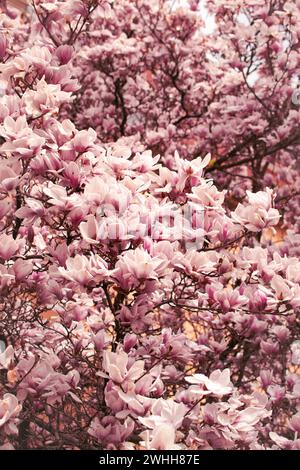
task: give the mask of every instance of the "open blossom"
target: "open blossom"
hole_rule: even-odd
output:
[[[0,257],[4,259],[4,260],[8,260],[14,255],[15,255],[18,250],[19,246],[17,242],[12,238],[14,237],[4,234],[3,233],[0,237]]]
[[[83,152],[87,151],[90,147],[92,147],[96,139],[97,135],[94,129],[90,128],[87,130],[83,130],[76,133],[75,137],[66,143],[61,147],[61,150],[66,151],[74,149],[77,152]]]
[[[180,427],[184,418],[188,411],[188,408],[182,403],[177,403],[171,399],[167,400],[159,399],[152,406],[151,411],[151,415],[148,417],[140,417],[139,420],[146,426],[153,429],[158,425],[163,424],[167,424],[173,426],[174,430]]]
[[[97,416],[91,423],[88,430],[88,434],[92,436],[98,440],[98,442],[105,446],[111,444],[114,446],[120,446],[131,434],[134,428],[134,422],[129,418],[124,421],[123,426],[114,416],[108,416],[103,418],[101,422]],[[113,447],[114,449],[117,447]]]
[[[42,217],[47,213],[44,206],[41,202],[31,198],[26,199],[26,205],[25,205],[17,210],[16,213],[17,217],[24,219],[26,219],[26,224],[32,224],[37,218]]]
[[[194,386],[190,389],[195,393],[205,395],[210,393],[217,396],[221,396],[226,395],[232,393],[233,386],[230,380],[230,369],[224,369],[223,371],[217,370],[213,371],[210,375],[209,378],[203,374],[196,374],[189,376],[184,379]],[[199,388],[193,385],[203,386]]]
[[[26,111],[28,115],[36,117],[42,114],[57,111],[59,105],[70,98],[70,94],[68,92],[62,91],[60,85],[47,84],[45,80],[43,79],[38,82],[36,90],[27,90],[23,96],[23,100],[25,107]]]
[[[2,400],[0,397],[0,428],[14,418],[17,417],[21,410],[21,406],[19,403],[17,398],[13,395],[9,393],[5,393],[7,394],[4,394]],[[11,432],[15,432],[17,428],[8,426],[8,431]]]
[[[56,206],[61,208],[63,210],[70,210],[77,207],[81,205],[80,198],[75,194],[69,196],[65,188],[61,186],[53,184],[50,184],[49,187],[43,188],[43,192],[50,198],[49,203]]]
[[[78,382],[79,377],[77,372],[75,370],[75,375],[71,370],[68,374],[64,374],[55,371],[55,367],[57,367],[59,363],[52,363],[53,359],[51,358],[48,360],[41,360],[36,366],[29,368],[27,375],[24,376],[17,395],[19,399],[23,401],[27,397],[32,395],[35,396],[43,396],[47,401],[47,403],[52,404],[59,402],[70,390],[74,382]],[[22,368],[20,363],[17,367],[18,374],[22,374]]]
[[[11,364],[12,364],[14,356],[14,350],[12,346],[10,344],[0,355],[0,369],[4,368],[7,369],[8,369]]]
[[[182,448],[175,444],[175,435],[176,429],[180,428],[181,425],[184,418],[188,412],[188,408],[182,403],[177,403],[172,399],[166,400],[160,399],[153,403],[151,409],[151,413],[149,417],[139,417],[139,421],[143,423],[147,427],[152,430],[145,433],[146,441],[144,444],[147,449],[155,449],[159,450],[170,449],[177,449]]]
[[[9,153],[14,152],[24,158],[29,158],[39,152],[45,141],[45,139],[33,131],[28,125],[25,114],[15,119],[8,115],[4,120],[3,124],[0,128],[0,135],[6,140],[1,147],[1,151]]]
[[[208,295],[212,302],[215,302],[216,305],[219,305],[222,311],[227,312],[237,307],[245,304],[248,300],[246,296],[241,295],[238,289],[232,289],[229,287],[224,289],[219,285],[211,285],[207,287],[207,291]]]
[[[123,219],[119,216],[113,215],[104,219],[97,220],[93,215],[89,215],[86,222],[82,222],[80,225],[80,231],[84,240],[92,244],[97,244],[101,240],[128,240],[134,238],[134,230],[138,231],[140,224],[139,218],[134,215],[126,217]]]
[[[147,431],[144,433],[145,441],[141,441],[141,445],[148,450],[177,450],[182,449],[182,446],[175,444],[175,432],[174,428],[170,425],[166,424],[162,424],[155,427],[151,434]]]
[[[277,225],[280,219],[280,216],[277,209],[271,209],[267,210],[261,207],[246,207],[239,205],[233,215],[234,220],[244,226],[251,231],[255,232],[260,231],[264,228]]]
[[[125,352],[121,351],[118,353],[111,352],[106,350],[103,357],[103,365],[104,369],[108,374],[110,379],[114,381],[115,383],[120,384],[125,381],[135,381],[139,379],[143,374],[144,370],[144,361],[139,360],[134,362],[130,365],[130,360],[128,356]]]
[[[169,263],[168,260],[157,257],[153,257],[146,251],[141,248],[136,248],[138,249],[129,251],[119,258],[118,262],[116,264],[116,272],[114,276],[123,288],[131,288],[146,280],[156,280],[164,274]]]
[[[192,194],[189,195],[189,198],[193,201],[197,202],[205,207],[218,207],[224,202],[225,193],[218,191],[217,187],[210,181],[201,180],[200,184],[192,188]]]
[[[249,299],[249,309],[252,311],[262,311],[266,308],[267,304],[267,295],[259,289],[255,291],[253,296]]]
[[[290,440],[283,436],[281,436],[274,432],[270,432],[269,434],[270,438],[277,446],[277,448],[282,449],[289,450],[293,449],[294,442],[291,440]]]
[[[84,195],[87,200],[96,204],[99,205],[104,201],[109,191],[109,186],[108,186],[103,178],[97,176],[92,178],[86,183],[86,185],[84,191]]]
[[[68,258],[66,261],[66,268],[59,267],[58,269],[60,274],[67,279],[71,281],[76,282],[81,285],[87,285],[91,283],[96,283],[101,281],[106,278],[110,275],[110,271],[108,270],[106,262],[97,255],[91,255],[89,259],[86,256],[77,254],[74,258]]]
[[[271,226],[276,226],[280,219],[280,215],[277,209],[272,208],[273,200],[273,195],[271,190],[268,187],[265,192],[261,191],[255,194],[247,191],[249,205],[245,206],[241,204],[238,205],[235,211],[232,215],[234,220],[243,225],[248,229],[255,232],[260,231],[265,228]]]
[[[293,307],[296,308],[300,306],[300,294],[299,285],[291,283],[285,280],[279,275],[274,275],[271,281],[271,286],[274,290],[276,294],[277,301],[286,301],[290,302]]]
[[[0,187],[4,190],[8,192],[14,190],[17,186],[19,182],[19,177],[11,167],[4,165],[3,164],[0,168]]]
[[[214,272],[216,268],[219,258],[217,254],[212,252],[204,253],[200,253],[194,250],[190,250],[186,255],[180,253],[172,260],[172,264],[178,269],[182,270],[190,275],[199,276],[206,272]]]

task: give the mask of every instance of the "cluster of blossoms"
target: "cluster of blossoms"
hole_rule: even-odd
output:
[[[2,5],[0,37],[0,293],[0,449],[300,449],[300,318],[300,236],[296,234],[300,216],[289,191],[292,178],[299,183],[295,153],[299,110],[289,109],[291,90],[285,83],[299,62],[294,18],[300,17],[300,2],[275,2],[269,12],[262,1],[207,1],[207,6],[224,36],[224,57],[217,53],[219,42],[205,34],[197,0],[182,9],[172,9],[172,2],[136,0],[36,1],[30,7],[21,1]],[[244,64],[262,74],[256,89],[246,80]],[[280,86],[280,98],[285,104],[285,114],[278,105],[272,79]],[[255,20],[250,30],[241,27],[255,9]],[[254,50],[250,44],[260,26],[262,35]],[[240,175],[226,173],[230,167],[240,168]],[[274,57],[284,43],[281,60]],[[227,35],[236,47],[228,48]],[[285,35],[291,34],[291,49]],[[216,180],[208,178],[216,170]],[[257,99],[262,109],[256,110]]]

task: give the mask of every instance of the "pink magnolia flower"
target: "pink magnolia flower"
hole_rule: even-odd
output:
[[[298,340],[296,341],[294,341],[291,345],[292,356],[291,359],[292,363],[296,365],[300,365],[300,341]]]
[[[260,231],[264,228],[277,225],[280,220],[280,215],[277,209],[273,209],[272,205],[274,196],[271,189],[267,187],[265,192],[261,191],[254,193],[247,191],[249,206],[244,206],[240,203],[232,214],[233,220],[243,225],[248,229],[255,232]]]
[[[74,51],[72,46],[66,45],[61,45],[56,49],[55,53],[59,60],[60,64],[67,64],[71,59]]]
[[[175,443],[175,429],[171,425],[167,424],[162,424],[155,427],[151,434],[148,432],[144,433],[145,441],[142,441],[140,444],[148,450],[178,450],[183,447]]]
[[[3,289],[15,281],[15,277],[14,274],[11,274],[10,270],[9,270],[4,266],[0,264],[0,290]]]
[[[135,381],[139,379],[143,374],[144,370],[144,360],[139,360],[135,362],[130,361],[128,354],[123,351],[116,353],[108,351],[105,351],[103,355],[103,366],[104,370],[108,373],[109,378],[115,383],[120,384],[125,381]]]
[[[168,260],[157,257],[153,257],[146,251],[141,248],[137,248],[136,250],[131,250],[127,252],[121,257],[116,264],[117,271],[114,275],[115,278],[124,289],[129,289],[137,286],[142,282],[146,280],[157,280],[160,276],[164,274],[169,263]]]
[[[295,284],[290,281],[286,280],[281,276],[276,274],[273,277],[270,284],[276,293],[276,297],[278,301],[287,301],[295,308],[300,307],[300,289],[298,284]]]
[[[130,324],[133,331],[137,332],[141,331],[145,328],[145,324],[148,324],[149,321],[146,314],[149,309],[149,305],[145,301],[143,297],[137,299],[133,306],[129,308],[123,305],[122,306],[119,311],[118,316],[121,322],[125,325],[129,325]]]
[[[35,90],[27,90],[24,94],[22,100],[23,100],[26,112],[30,116],[37,117],[46,113],[54,113],[58,111],[58,107],[64,102],[70,100],[70,93],[62,90],[60,85],[49,84],[42,78],[38,83]]]
[[[8,192],[13,190],[18,186],[20,178],[11,167],[5,165],[1,165],[0,168],[0,186],[3,190]]]
[[[11,202],[7,200],[3,200],[1,201],[0,202],[0,219],[1,219],[6,215],[7,215],[10,210],[11,210],[12,206]]]
[[[0,428],[6,424],[10,420],[16,417],[20,412],[22,407],[19,403],[17,397],[9,393],[6,393],[0,401]],[[10,429],[12,428],[8,428],[9,432],[18,430],[16,428]]]
[[[253,206],[260,207],[262,207],[267,210],[271,208],[274,199],[274,195],[273,191],[269,188],[265,188],[267,189],[264,191],[259,191],[255,193],[249,192],[251,191],[246,191],[249,203]]]
[[[240,306],[244,305],[248,302],[248,298],[240,293],[239,289],[233,289],[230,287],[225,288],[221,285],[216,285],[212,284],[207,287],[207,291],[209,298],[215,301],[216,305],[219,305],[223,312],[228,312]]]
[[[239,412],[236,419],[232,425],[237,432],[250,432],[255,425],[260,422],[263,418],[267,417],[270,413],[266,411],[263,407],[250,406]]]
[[[280,402],[284,399],[286,391],[285,388],[278,385],[270,385],[267,389],[268,394],[270,395],[270,399],[274,402]]]
[[[74,373],[71,371],[66,375],[55,370],[59,364],[58,358],[53,355],[53,357],[40,360],[37,365],[28,371],[28,375],[25,375],[20,385],[17,395],[20,400],[24,400],[28,396],[37,396],[44,397],[50,405],[61,401],[62,397],[69,393],[72,386],[74,386]],[[16,369],[21,371],[21,365],[19,364]],[[76,374],[78,377],[78,372],[75,371],[75,384],[76,382]]]
[[[132,160],[132,169],[134,169],[142,173],[148,173],[149,171],[153,171],[159,168],[159,164],[158,163],[160,158],[159,156],[153,157],[152,152],[150,151],[145,151],[140,154],[139,152]]]
[[[28,125],[26,120],[26,116],[23,115],[14,120],[11,116],[7,116],[4,120],[3,124],[0,128],[0,135],[4,137],[6,141],[1,147],[1,151],[11,153],[16,153],[22,156],[20,157],[29,158],[39,152],[46,139],[34,133]]]
[[[30,225],[37,219],[41,217],[42,219],[46,213],[46,211],[43,203],[39,201],[32,198],[27,198],[26,201],[26,205],[23,206],[19,209],[15,213],[18,218],[26,219],[25,223]]]
[[[118,390],[118,395],[123,402],[127,404],[128,409],[118,413],[118,417],[126,415],[130,412],[131,416],[144,416],[148,412],[151,407],[153,399],[149,398],[137,393],[133,392],[128,392],[126,393],[121,390]]]
[[[100,421],[98,417],[94,418],[88,430],[88,434],[92,436],[97,439],[102,446],[106,446],[110,444],[114,446],[118,446],[122,444],[126,444],[126,440],[132,433],[134,429],[134,424],[133,420],[129,418],[125,419],[123,424],[113,416],[106,416]],[[116,447],[112,448],[116,450]]]
[[[68,258],[66,262],[66,268],[58,267],[59,271],[62,276],[71,281],[76,282],[83,285],[88,284],[93,280],[93,276],[88,270],[89,266],[90,266],[88,258],[86,256],[77,254],[74,258]]]
[[[21,447],[25,420],[31,424],[26,446],[39,449],[59,444],[62,449],[103,448],[108,450],[145,449],[300,449],[299,399],[300,391],[298,328],[300,301],[300,229],[299,103],[297,85],[300,51],[300,0],[277,1],[272,9],[265,0],[210,0],[205,3],[214,25],[208,35],[201,0],[174,2],[163,0],[87,0],[36,0],[34,15],[23,12],[26,0],[0,0],[0,325],[0,448]],[[8,391],[24,403],[24,411],[14,416],[17,399],[2,395]]]
[[[7,39],[5,35],[1,33],[0,38],[0,58],[1,60],[5,57],[7,48]]]
[[[153,403],[150,416],[146,417],[140,417],[139,420],[142,424],[152,429],[159,425],[167,424],[173,427],[173,429],[177,429],[181,426],[182,422],[188,411],[188,407],[182,403],[178,403],[171,399],[165,400],[160,398]]]
[[[96,205],[100,205],[105,199],[109,191],[109,187],[106,183],[102,177],[96,176],[89,180],[86,184],[84,191],[84,196],[87,201],[95,203]]]
[[[8,369],[12,362],[14,357],[14,350],[12,346],[10,344],[5,350],[5,351],[0,354],[0,369],[5,368],[3,369]]]
[[[233,389],[233,385],[230,380],[230,369],[224,369],[223,371],[219,370],[215,370],[210,374],[209,378],[203,374],[195,374],[191,376],[186,377],[185,380],[193,385],[200,385],[205,386],[205,390],[203,387],[199,389],[193,386],[190,390],[194,393],[205,395],[210,393],[219,396],[227,395],[232,393]]]
[[[300,432],[300,412],[298,412],[294,415],[293,415],[289,422],[289,425],[292,430],[299,434]]]
[[[33,270],[33,266],[31,262],[25,260],[20,259],[16,260],[13,266],[13,270],[15,277],[16,281],[21,281],[25,279]]]
[[[15,255],[19,248],[19,244],[14,240],[12,236],[4,234],[0,235],[0,257],[4,259],[4,260],[8,260],[12,258],[11,257]]]
[[[192,160],[187,160],[180,157],[176,150],[174,157],[177,167],[179,173],[183,172],[187,175],[191,176],[191,174],[194,179],[194,183],[195,185],[199,182],[203,172],[203,169],[208,166],[208,165],[211,160],[211,154],[207,154],[204,158],[198,157]]]
[[[206,424],[211,425],[216,423],[217,422],[218,408],[217,404],[209,404],[209,403],[205,405],[203,409],[203,419]]]
[[[290,332],[288,328],[282,325],[275,325],[272,329],[272,331],[276,337],[281,343],[285,343],[288,339],[290,335]]]
[[[82,202],[80,197],[76,194],[68,195],[66,189],[62,186],[50,183],[48,187],[43,187],[43,192],[50,198],[48,202],[51,204],[61,208],[61,210],[67,211],[75,208],[81,206]]]
[[[188,274],[199,277],[204,273],[210,273],[215,271],[217,264],[219,260],[219,255],[215,252],[202,253],[194,250],[190,250],[187,254],[185,254],[178,252],[172,261],[172,264],[178,269],[182,270]]]
[[[275,432],[270,432],[269,435],[270,438],[280,449],[291,450],[293,446],[293,441],[288,439],[285,437],[279,435]]]
[[[262,370],[260,373],[260,380],[263,388],[266,389],[267,389],[268,386],[272,384],[273,380],[274,380],[272,371],[266,370]]]
[[[98,283],[109,277],[111,272],[107,269],[107,264],[99,255],[95,255],[91,254],[90,258],[85,257],[87,256],[77,254],[74,258],[68,258],[66,261],[66,268],[60,267],[58,269],[59,273],[65,278],[71,281],[79,283],[81,285],[87,285],[93,283]]]
[[[224,200],[225,196],[225,192],[218,191],[217,187],[216,187],[211,180],[201,180],[201,183],[196,186],[192,188],[192,194],[188,195],[189,199],[208,208],[213,207],[211,208],[216,208],[220,207]]]
[[[15,450],[14,446],[9,442],[8,441],[6,442],[2,445],[0,446],[0,450]]]
[[[106,218],[102,218],[98,221],[93,215],[87,215],[87,221],[80,224],[80,231],[83,239],[89,243],[94,244],[99,243],[99,240],[128,240],[135,237],[132,233],[136,227],[137,230],[139,226],[139,219],[133,215],[134,216],[125,217],[124,219],[119,216],[115,216],[113,215]]]
[[[267,295],[259,289],[257,289],[250,298],[249,301],[249,309],[254,312],[257,312],[264,311],[267,305]]]

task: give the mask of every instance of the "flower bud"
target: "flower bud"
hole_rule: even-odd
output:
[[[272,371],[266,370],[262,370],[260,373],[260,378],[262,386],[265,389],[272,384],[273,380],[273,376]]]
[[[73,54],[73,49],[71,46],[67,45],[61,45],[56,49],[55,53],[61,65],[67,64],[71,59]]]

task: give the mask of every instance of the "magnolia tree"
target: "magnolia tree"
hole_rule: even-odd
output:
[[[299,211],[297,201],[299,182],[298,147],[300,143],[297,74],[299,70],[300,2],[262,0],[207,1],[205,10],[196,0],[180,6],[174,2],[146,0],[24,2],[1,2],[0,67],[1,74],[0,131],[0,447],[8,449],[300,449],[300,319]],[[204,17],[210,17],[211,31],[207,32]]]

